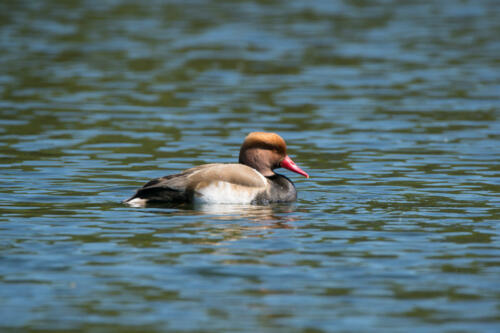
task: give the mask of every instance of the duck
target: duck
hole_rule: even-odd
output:
[[[294,162],[287,154],[287,149],[285,141],[279,134],[267,132],[252,132],[246,136],[240,149],[238,163],[213,163],[200,165],[175,174],[153,179],[137,190],[135,194],[124,202],[132,206],[143,207],[149,204],[170,203],[247,204],[267,205],[265,204],[293,202],[297,199],[297,193],[294,183],[287,177],[273,171],[278,168],[285,168],[309,179],[309,175],[298,166]]]

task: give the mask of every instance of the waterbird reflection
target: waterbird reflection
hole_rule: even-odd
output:
[[[297,221],[297,218],[291,215],[295,210],[295,205],[292,203],[281,204],[261,205],[229,204],[210,204],[204,203],[190,204],[147,203],[146,208],[158,208],[160,212],[170,215],[195,215],[208,217],[213,220],[227,220],[225,221],[242,220],[264,223],[270,228],[274,228],[278,227],[285,228],[291,228],[286,223]],[[273,226],[268,225],[269,221],[273,223]]]

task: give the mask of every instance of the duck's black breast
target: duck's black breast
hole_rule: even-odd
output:
[[[287,202],[291,202],[295,201],[297,197],[297,193],[294,185],[292,181],[285,176],[278,174],[273,174],[275,175],[266,177],[269,181],[269,189],[256,197],[253,203],[262,204],[272,203]]]

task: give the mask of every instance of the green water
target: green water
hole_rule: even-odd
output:
[[[178,1],[4,1],[0,2],[0,330],[4,332],[402,332],[498,332],[500,325],[500,41],[499,1]],[[299,199],[292,205],[131,208],[119,203],[148,180],[208,162],[235,162],[244,136],[254,130],[275,131],[286,139],[290,156],[312,177],[308,180],[283,170],[296,183]]]

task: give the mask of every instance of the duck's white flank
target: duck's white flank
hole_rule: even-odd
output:
[[[223,181],[217,181],[195,191],[194,199],[196,203],[226,204],[249,204],[254,200],[258,193],[262,191],[263,189],[259,187],[249,187],[238,185]]]
[[[224,204],[250,204],[261,191],[263,191],[267,183],[267,179],[259,172],[253,168],[249,168],[262,180],[262,187],[252,187],[235,184],[224,181],[216,181],[209,184],[209,185],[195,190],[194,201],[197,203]]]

